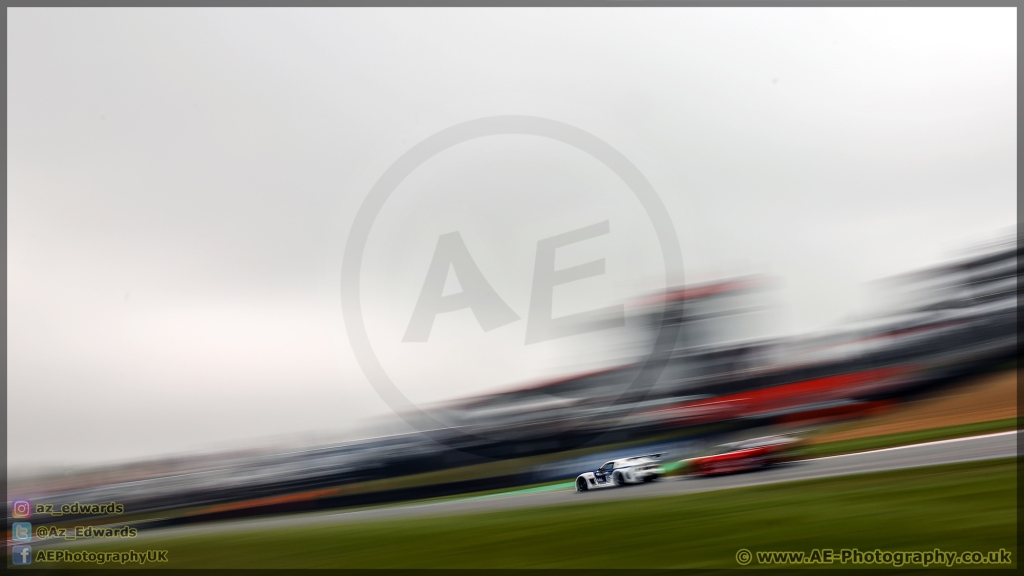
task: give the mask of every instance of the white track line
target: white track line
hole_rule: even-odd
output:
[[[975,436],[962,437],[936,441],[898,446],[894,447],[842,454],[808,459],[808,461],[847,457],[856,455],[867,454],[911,448],[957,442],[967,441],[985,438],[1002,436],[1019,433],[1017,429],[1009,431]]]

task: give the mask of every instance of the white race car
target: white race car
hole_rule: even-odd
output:
[[[661,454],[650,454],[609,461],[593,472],[587,472],[578,476],[575,484],[577,492],[583,492],[594,489],[643,483],[653,481],[664,473],[659,461]]]

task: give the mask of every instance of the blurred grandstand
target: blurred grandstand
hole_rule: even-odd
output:
[[[114,470],[73,481],[39,481],[8,495],[53,503],[117,501],[124,504],[128,520],[165,524],[247,515],[377,503],[520,485],[568,477],[583,459],[603,460],[626,442],[685,451],[686,443],[712,434],[778,424],[804,424],[860,415],[891,399],[929,389],[1016,358],[1017,268],[1019,246],[1015,237],[947,264],[879,281],[872,285],[882,306],[874,315],[827,332],[787,338],[757,336],[750,328],[762,320],[771,283],[762,278],[748,277],[683,288],[643,299],[633,308],[654,335],[668,323],[679,327],[675,344],[637,363],[464,400],[434,409],[434,415],[450,428],[275,454],[240,454]],[[633,386],[645,363],[658,363],[659,378],[648,386]]]

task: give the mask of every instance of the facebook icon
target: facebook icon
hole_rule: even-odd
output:
[[[32,563],[32,550],[31,546],[14,546],[12,552],[12,560],[14,565],[27,565]]]

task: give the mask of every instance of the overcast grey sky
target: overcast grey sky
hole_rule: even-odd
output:
[[[937,262],[1016,223],[1016,9],[646,9],[8,10],[7,305],[8,464],[14,466],[111,461],[259,443],[286,436],[340,433],[388,411],[358,367],[345,334],[339,293],[342,252],[357,209],[378,177],[409,147],[452,124],[492,115],[523,114],[559,120],[595,134],[630,159],[657,189],[679,234],[688,282],[761,272],[780,279],[784,331],[802,332],[834,324],[864,308],[863,282]],[[556,315],[622,302],[663,283],[659,249],[642,210],[614,174],[578,150],[531,136],[487,138],[443,152],[404,181],[381,213],[366,249],[363,285],[368,332],[386,369],[412,400],[425,403],[525,381],[589,361],[579,351],[600,349],[598,337],[523,347],[536,241],[609,218],[612,233],[559,254],[559,268],[606,257],[607,273],[556,293]],[[484,334],[468,311],[439,316],[429,344],[400,343],[440,234],[458,230],[481,270],[521,320]]]

